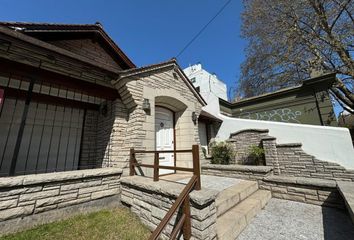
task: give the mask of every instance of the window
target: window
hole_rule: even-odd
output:
[[[195,83],[196,82],[196,78],[194,77],[190,79],[192,83]]]

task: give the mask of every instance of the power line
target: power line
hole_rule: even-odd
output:
[[[209,21],[206,25],[204,25],[202,29],[192,38],[178,54],[176,57],[177,58],[193,43],[206,28],[211,24],[214,20],[227,6],[232,0],[228,0],[222,7]]]

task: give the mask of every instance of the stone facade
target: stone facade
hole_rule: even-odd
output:
[[[106,113],[103,114],[98,111],[91,110],[87,110],[85,116],[82,143],[82,147],[80,159],[80,169],[107,167],[115,167],[124,168],[128,166],[127,157],[129,154],[129,148],[126,147],[127,123],[128,113],[125,106],[119,98],[114,101],[107,101],[101,104],[101,106],[106,108]]]
[[[116,168],[105,168],[103,169],[81,170],[76,171],[52,173],[1,178],[0,185],[0,235],[41,224],[61,219],[72,215],[79,212],[85,212],[102,208],[107,205],[119,205],[120,199],[120,177],[123,170]]]
[[[73,39],[71,40],[65,40],[47,41],[50,43],[58,47],[62,48],[77,54],[81,56],[86,57],[95,62],[99,62],[110,67],[115,68],[118,70],[121,70],[121,68],[117,63],[107,52],[98,42],[95,42],[91,39]]]
[[[130,207],[131,211],[138,215],[142,222],[153,231],[161,221],[173,204],[185,185],[164,181],[154,182],[150,179],[143,178],[137,176],[133,177],[126,177],[122,178],[122,194],[121,199],[122,203]],[[215,200],[217,195],[217,191],[203,189],[199,191],[194,191],[190,194],[192,235],[192,239],[203,239],[207,240],[212,239],[216,239],[216,211]],[[161,239],[168,239],[177,221],[178,216],[175,214],[161,235]]]
[[[185,82],[188,81],[174,61],[170,62],[157,69],[153,69],[146,72],[138,73],[122,73],[121,77],[113,83],[117,89],[128,112],[127,125],[124,147],[126,149],[133,147],[140,150],[155,150],[155,106],[161,106],[169,109],[174,112],[175,117],[175,149],[191,149],[192,144],[199,144],[198,126],[198,122],[193,123],[192,118],[193,111],[199,116],[203,103],[196,95],[196,92]],[[176,165],[182,167],[192,167],[192,154],[181,153],[175,156]],[[151,155],[137,156],[137,160],[149,164],[153,163],[153,156]],[[148,99],[151,107],[150,111],[143,111],[142,106],[144,99]],[[128,162],[129,158],[129,154],[122,156],[122,161]],[[148,176],[152,174],[151,169],[144,169],[144,173]],[[203,156],[200,149],[200,156]]]
[[[354,170],[348,170],[338,164],[328,161],[319,160],[303,151],[301,143],[277,144],[276,138],[268,135],[268,130],[260,129],[247,129],[231,134],[228,141],[233,144],[238,155],[235,162],[241,161],[242,163],[246,157],[247,159],[247,150],[250,146],[254,145],[263,147],[265,154],[265,161],[267,166],[271,166],[275,175],[281,175],[299,177],[309,177],[323,179],[343,181],[354,181]]]
[[[278,159],[280,174],[284,175],[302,177],[309,177],[325,179],[331,179],[341,181],[354,181],[354,170],[348,170],[338,164],[331,162],[323,161],[319,160],[303,151],[300,144],[277,144],[276,146],[278,154]]]
[[[291,200],[311,204],[342,208],[344,207],[344,202],[338,191],[336,182],[333,180],[328,180],[309,178],[298,177],[276,176],[270,176],[263,179],[260,183],[259,188],[262,189],[268,190],[272,192],[272,197]]]
[[[226,165],[208,164],[204,164],[206,165],[202,165],[202,174],[207,175],[209,175],[225,177],[237,178],[249,180],[257,180],[257,181],[261,180],[265,177],[273,175],[273,168],[268,166],[256,166],[234,165]]]
[[[250,148],[253,146],[261,146],[261,141],[263,138],[268,136],[268,130],[266,129],[246,129],[233,133],[231,133],[229,138],[227,141],[232,144],[236,154],[234,163],[239,164],[246,164],[250,161],[249,156]]]

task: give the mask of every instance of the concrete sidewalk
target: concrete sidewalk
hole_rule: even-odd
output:
[[[271,199],[265,209],[256,216],[251,223],[239,236],[236,240],[350,240],[354,239],[354,227],[346,211],[333,208],[324,207],[285,200],[275,199]]]

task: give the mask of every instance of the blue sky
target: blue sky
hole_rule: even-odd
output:
[[[136,65],[141,66],[161,62],[176,56],[179,52],[207,22],[211,19],[227,0],[180,0],[176,1],[156,0],[103,1],[95,0],[62,0],[58,1],[42,0],[29,1],[21,0],[1,0],[1,21],[53,22],[58,23],[90,23],[101,22],[104,28],[113,39],[132,60]],[[201,62],[204,68],[210,72],[215,72],[229,87],[234,87],[237,80],[240,75],[240,65],[244,58],[244,49],[247,43],[240,36],[242,1],[238,0],[233,0],[186,51],[177,59],[182,68],[194,63]]]

